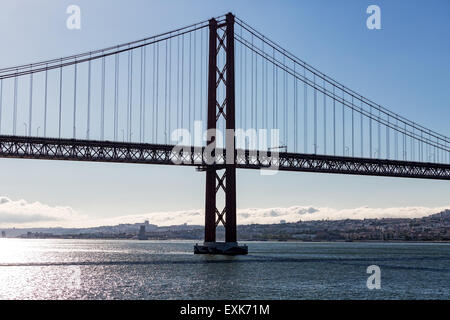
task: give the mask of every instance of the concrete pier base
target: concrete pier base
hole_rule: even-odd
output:
[[[248,246],[244,245],[239,246],[237,242],[206,242],[202,245],[195,244],[194,248],[194,254],[213,254],[234,255],[243,255],[248,254]]]

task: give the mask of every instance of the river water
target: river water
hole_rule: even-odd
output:
[[[193,255],[193,242],[183,241],[76,240],[0,239],[0,299],[450,299],[450,243],[355,243],[249,242],[249,255],[236,257]],[[368,289],[367,284],[368,277],[367,268],[373,264],[380,268],[380,289]]]

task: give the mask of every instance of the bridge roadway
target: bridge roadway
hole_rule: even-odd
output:
[[[174,145],[85,140],[14,136],[0,135],[0,158],[14,158],[81,161],[127,163],[157,164],[170,165],[197,166],[201,171],[207,169],[203,154],[204,147],[184,147],[185,152],[174,152]],[[245,150],[236,150],[236,167],[243,169],[257,169],[275,167],[282,171],[294,171],[360,175],[450,180],[450,164],[443,164],[405,161],[322,155],[281,152],[277,155],[269,152],[265,155],[257,157],[254,151]],[[219,149],[216,164],[216,169],[224,167],[226,153]]]

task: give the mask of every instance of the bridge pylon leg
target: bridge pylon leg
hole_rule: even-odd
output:
[[[208,109],[207,124],[208,134],[207,145],[215,144],[217,122],[225,120],[226,134],[226,163],[219,166],[215,163],[206,166],[205,219],[205,241],[203,245],[195,245],[194,254],[228,254],[232,255],[248,253],[247,246],[239,246],[237,242],[236,213],[236,184],[235,143],[235,84],[234,61],[234,16],[228,12],[225,22],[218,24],[217,20],[211,19],[209,23],[209,54],[208,77]],[[225,229],[225,242],[216,242],[216,228],[221,222]],[[223,191],[225,195],[225,206],[221,211],[217,207],[217,195],[219,191]],[[217,93],[222,83],[225,87],[226,96],[224,101],[217,101]],[[221,50],[225,50],[226,62],[223,66],[218,65],[217,56]]]

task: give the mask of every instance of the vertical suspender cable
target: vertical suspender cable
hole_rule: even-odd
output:
[[[156,97],[155,116],[155,143],[159,142],[158,141],[158,130],[159,118],[158,116],[159,112],[158,108],[159,102],[159,41],[156,45]]]
[[[440,149],[436,146],[435,145],[436,151],[436,163],[439,163],[439,153]],[[436,138],[436,143],[439,144],[439,138]],[[418,147],[419,149],[419,154],[420,152],[420,143]]]
[[[308,106],[307,91],[307,85],[305,81],[304,84],[304,152],[307,153],[308,151],[308,130],[307,126],[308,122],[308,111],[307,104]],[[304,71],[303,76],[305,80],[306,78],[306,69],[304,65],[303,69]]]
[[[76,107],[77,89],[77,63],[75,63],[74,66],[74,92],[73,111],[73,139],[77,138],[76,137]]]
[[[343,156],[346,156],[346,152],[345,151],[346,147],[345,142],[345,103],[345,92],[343,88],[342,90],[342,123],[343,121],[342,127],[343,145]]]
[[[243,129],[243,112],[244,108],[243,103],[243,82],[242,84],[243,78],[243,65],[242,67],[243,59],[242,55],[243,53],[243,45],[241,42],[239,45],[239,49],[240,53],[239,58],[240,64],[239,62],[240,72],[240,93],[239,97],[240,101],[240,112],[239,114],[240,128]],[[242,25],[240,28],[240,36],[242,39]]]
[[[130,70],[130,119],[129,117],[130,125],[130,132],[129,140],[131,143],[131,138],[133,133],[132,130],[132,124],[133,106],[133,50],[131,50]]]
[[[177,128],[181,128],[181,126],[179,122],[180,110],[180,100],[179,93],[180,73],[180,37],[178,37],[177,40],[177,88],[176,92],[177,100],[177,110],[176,117],[177,121],[176,122]]]
[[[89,139],[90,133],[90,115],[91,97],[91,60],[89,60],[88,65],[88,88],[87,115],[87,123],[86,138]]]
[[[269,125],[269,103],[269,93],[268,95],[269,89],[269,84],[268,77],[269,79],[268,70],[268,62],[266,58],[265,63],[265,79],[266,83],[265,88],[266,88],[265,93],[266,113],[266,119],[265,128],[268,129]],[[267,57],[270,55],[266,54]]]
[[[118,132],[118,109],[119,79],[120,55],[118,52],[115,56],[115,86],[114,107],[114,140],[117,141],[118,137],[117,138]]]
[[[360,111],[361,111],[360,116],[360,149],[361,147],[360,154],[362,158],[364,155],[364,147],[363,124],[363,107],[362,96],[359,98],[361,98]]]
[[[247,96],[248,98],[247,91],[248,86],[247,79],[247,74],[248,70],[247,63],[248,50],[246,50],[245,53],[244,61],[245,65],[244,84],[245,99],[244,116],[244,128],[247,128],[247,115],[248,111]],[[245,149],[245,146],[244,147]]]
[[[184,125],[184,33],[182,36],[181,43],[182,41],[181,60],[181,127],[185,126]]]
[[[101,140],[105,139],[104,138],[105,114],[105,57],[102,57],[102,76],[101,95]]]
[[[188,71],[189,69],[188,78],[188,129],[190,133],[191,131],[191,111],[192,113],[191,106],[191,84],[192,80],[191,75],[192,55],[191,53],[192,47],[191,41],[192,35],[192,33],[189,33],[189,66]]]
[[[297,108],[297,84],[296,67],[296,63],[294,60],[294,74],[293,78],[294,92],[294,152],[297,152],[297,123],[298,119]]]
[[[421,146],[420,157],[420,161],[424,162],[423,161],[423,130],[421,130]]]
[[[387,116],[387,121],[388,125],[386,125],[386,158],[389,159],[390,157],[390,143],[389,138],[390,134],[389,129],[389,113]]]
[[[283,139],[284,144],[288,145],[287,144],[287,140],[286,123],[286,113],[287,109],[286,98],[286,72],[285,59],[285,55],[283,54],[283,98]]]
[[[168,40],[166,40],[165,43],[165,72],[164,99],[164,143],[167,144],[167,111],[168,107],[167,102],[167,97],[168,77]]]
[[[144,50],[143,52],[144,56],[143,63],[143,96],[142,125],[143,129],[142,130],[142,142],[145,142],[146,124],[146,73],[147,69],[146,65],[147,55],[146,51],[148,46],[144,46]]]
[[[252,49],[251,54],[251,105],[250,124],[250,128],[254,128],[253,124],[254,110],[254,101],[253,94],[254,84],[253,80],[254,74],[254,54]],[[253,35],[252,33],[251,40],[251,45],[253,49]]]
[[[258,89],[258,56],[259,55],[255,54],[255,67],[256,65],[255,72],[255,107],[254,111],[255,119],[255,129],[258,130]]]
[[[267,89],[265,87],[265,61],[264,54],[261,58],[261,67],[262,71],[261,72],[262,76],[261,81],[261,109],[262,113],[261,120],[261,128],[265,128],[265,93]],[[262,42],[262,51],[265,55],[264,42]]]
[[[131,89],[130,82],[131,78],[130,73],[131,52],[133,51],[129,50],[128,52],[127,67],[127,118],[126,127],[127,137],[127,141],[130,142],[129,138],[130,136],[131,129],[130,128],[130,103]]]
[[[168,139],[170,142],[171,126],[171,86],[172,88],[171,80],[172,68],[171,64],[172,50],[172,39],[169,39],[169,67],[168,71],[169,75],[169,79],[168,84],[169,82],[168,93]]]
[[[59,87],[59,124],[58,135],[60,139],[61,137],[61,125],[62,107],[62,66],[60,66],[60,70]]]
[[[275,115],[276,112],[275,107],[276,103],[275,86],[275,64],[273,64],[272,81],[272,101],[273,99],[272,108],[272,128],[274,129],[276,128]],[[273,47],[272,57],[273,61],[275,58],[275,50]]]
[[[335,87],[333,84],[333,152],[336,157],[336,98],[335,91]]]
[[[381,125],[380,120],[381,112],[379,109],[378,120],[378,152],[377,150],[378,158],[382,157],[381,156]]]
[[[352,133],[352,157],[354,157],[354,151],[355,147],[354,142],[354,97],[352,94],[352,109],[351,107],[352,123],[351,127]]]
[[[396,118],[396,129],[394,130],[395,142],[395,160],[399,160],[398,155],[398,129],[397,131],[398,125],[398,118]]]
[[[29,104],[29,115],[28,132],[28,136],[31,136],[32,134],[32,107],[33,101],[32,103],[33,91],[33,73],[30,73],[30,85]]]
[[[326,90],[326,86],[325,77],[323,80],[323,91],[324,89],[323,98],[323,108],[324,126],[324,141],[323,154],[327,154],[327,132],[326,128],[327,124],[326,101],[326,93],[325,95]]]
[[[276,66],[275,71],[275,96],[276,94],[275,101],[275,118],[276,128],[280,130],[280,126],[278,121],[279,115],[279,110],[278,106],[279,102],[278,92],[279,94],[278,85],[278,66]],[[280,135],[281,137],[281,132]]]
[[[17,69],[16,70],[16,75],[14,78],[14,93],[13,112],[13,135],[16,135],[16,131],[17,115],[17,92],[18,88],[17,83],[18,82]]]
[[[316,80],[316,76],[314,73],[313,77],[314,89],[314,154],[318,153],[317,152],[317,124],[318,126],[317,120],[318,122],[317,113],[317,97]]]
[[[139,140],[142,144],[143,140],[143,69],[144,49],[146,47],[141,47],[140,58],[140,92],[139,111]]]
[[[285,145],[287,149],[288,143],[288,135],[289,131],[288,120],[289,109],[288,88],[289,84],[288,83],[288,74],[285,70],[285,81],[284,79],[285,85],[285,111],[284,115],[285,119]],[[286,71],[286,65],[284,60],[284,67]],[[284,58],[286,54],[284,51]]]
[[[203,100],[203,69],[204,65],[203,60],[203,34],[204,32],[202,28],[200,31],[201,38],[200,43],[201,41],[200,56],[200,64],[201,68],[200,73],[200,108],[201,106],[200,113],[200,120],[203,121],[203,114],[205,107],[204,109]]]
[[[406,147],[406,135],[407,134],[403,133],[403,160],[407,161],[406,160],[407,153],[406,149],[407,145]],[[404,132],[406,132],[406,122],[404,125]],[[428,147],[428,144],[427,145]]]
[[[155,143],[155,126],[156,122],[155,115],[156,95],[156,45],[153,45],[153,57],[152,80],[152,130],[152,143]]]
[[[196,36],[197,32],[192,32],[194,33],[194,37],[193,42],[194,40],[193,47],[193,114],[193,119],[194,121],[197,119],[196,108],[197,110],[196,101],[196,62],[197,58],[196,51]]]
[[[369,158],[371,158],[373,157],[372,146],[372,107],[370,104],[369,113]]]
[[[46,137],[47,119],[47,97],[48,79],[48,74],[47,65],[46,63],[45,78],[45,82],[44,87],[45,85],[44,94],[44,137]]]

